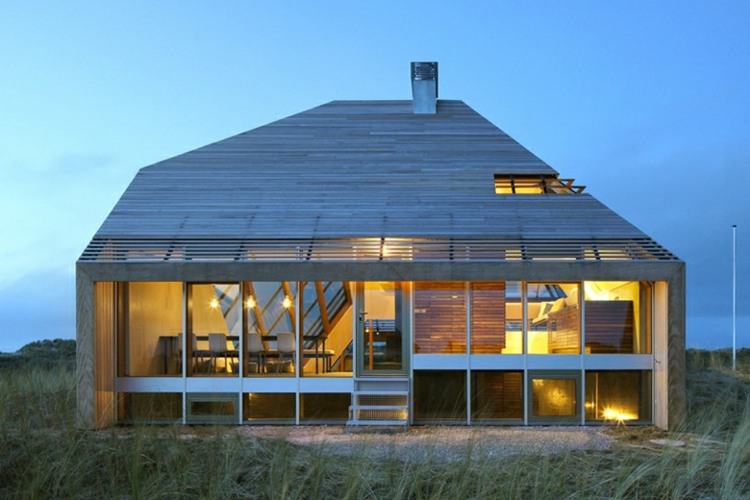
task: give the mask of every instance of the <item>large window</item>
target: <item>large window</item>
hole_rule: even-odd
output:
[[[507,345],[506,328],[505,282],[475,282],[470,284],[471,330],[471,354],[499,354],[505,351]]]
[[[466,287],[465,282],[415,282],[414,287],[414,352],[421,354],[466,354]]]
[[[533,354],[580,354],[580,342],[581,334],[580,321],[579,288],[578,283],[529,283],[526,285],[527,309],[528,353]]]
[[[651,353],[651,288],[648,283],[604,281],[588,281],[584,283],[585,297],[585,353],[646,354]]]
[[[239,369],[239,347],[242,328],[242,301],[240,297],[239,284],[193,284],[188,287],[188,347],[190,367],[189,373],[196,375],[214,375],[237,376]]]
[[[244,294],[246,334],[245,376],[294,376],[298,346],[298,337],[296,331],[296,282],[245,282],[244,287]]]
[[[317,281],[301,283],[302,304],[301,333],[302,354],[301,375],[306,376],[351,376],[353,369],[353,351],[352,347],[353,329],[352,289],[349,282],[333,281]]]
[[[181,340],[183,303],[182,298],[182,282],[131,282],[121,284],[119,288],[118,343],[118,375],[134,377],[141,376],[182,376]]]

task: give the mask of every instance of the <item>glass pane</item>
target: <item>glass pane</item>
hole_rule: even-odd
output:
[[[580,321],[579,292],[578,284],[538,283],[531,283],[526,286],[527,301],[528,335],[528,353],[533,354],[580,354]]]
[[[350,286],[349,282],[318,282],[302,282],[303,311],[302,324],[304,346],[301,375],[306,376],[324,375],[351,376],[352,367],[353,312]]]
[[[294,376],[298,337],[296,330],[296,304],[297,282],[244,282],[244,302],[246,322],[245,357],[244,376]]]
[[[216,375],[237,376],[239,369],[239,340],[241,335],[242,315],[242,304],[238,284],[194,284],[189,286],[189,352],[192,352],[190,373],[197,375]]]
[[[502,350],[502,354],[522,354],[524,351],[523,338],[523,318],[522,287],[521,282],[506,282],[505,287],[505,344]]]
[[[243,413],[245,420],[249,421],[272,422],[289,422],[294,423],[296,411],[296,396],[292,393],[251,393],[244,395],[244,404]]]
[[[650,331],[650,285],[637,282],[588,281],[584,283],[586,313],[585,317],[586,345],[585,353],[647,354],[651,352]]]
[[[118,372],[120,376],[148,376],[165,375],[180,376],[182,372],[181,340],[182,322],[182,282],[132,282],[124,284],[121,288],[120,315],[121,320],[119,348]]]
[[[531,417],[575,417],[577,414],[577,379],[573,378],[551,378],[532,378],[531,388],[532,394],[532,398]]]
[[[509,341],[506,331],[506,316],[507,312],[505,288],[505,282],[490,282],[486,283],[471,283],[471,354],[499,354],[507,351],[512,352],[517,347],[521,347],[520,336],[516,339],[518,343],[509,348]],[[522,326],[518,324],[518,334]]]
[[[415,282],[414,287],[414,352],[422,354],[461,354],[466,353],[466,294],[464,282]]]
[[[427,371],[414,371],[413,403],[414,415],[414,422],[466,423],[466,371]]]
[[[471,401],[472,421],[485,422],[523,419],[523,372],[479,371],[472,371],[471,376]]]
[[[300,419],[306,421],[335,422],[345,422],[348,418],[348,414],[351,403],[351,394],[347,393],[317,393],[313,394],[300,394],[301,410]]]
[[[403,369],[402,354],[402,296],[401,283],[387,282],[366,282],[364,286],[364,308],[362,353],[363,367],[365,371],[399,371]]]
[[[118,409],[120,413],[119,421],[123,422],[174,422],[182,418],[182,394],[178,393],[120,393],[119,404]]]
[[[187,396],[187,410],[186,421],[189,423],[213,423],[236,424],[238,421],[238,394],[233,394],[209,393],[203,394],[189,394]]]
[[[586,400],[585,407],[587,420],[620,423],[631,421],[650,421],[652,401],[651,394],[651,373],[647,371],[592,371],[586,373]]]

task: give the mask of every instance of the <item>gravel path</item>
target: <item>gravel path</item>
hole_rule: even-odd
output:
[[[348,429],[342,426],[312,426],[296,427],[246,426],[239,430],[240,434],[262,438],[282,438],[293,444],[305,446],[324,447],[327,451],[346,456],[365,455],[377,458],[395,455],[407,460],[423,460],[428,457],[444,460],[463,459],[469,451],[474,457],[491,456],[499,457],[521,454],[554,454],[574,450],[608,450],[616,443],[614,438],[604,433],[604,429],[599,427],[477,427],[445,426],[410,427],[405,430],[386,428]]]

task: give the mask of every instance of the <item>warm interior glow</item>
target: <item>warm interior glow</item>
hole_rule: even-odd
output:
[[[283,300],[282,304],[284,308],[288,309],[291,308],[292,304],[292,302],[291,298],[287,295]]]
[[[623,423],[629,420],[637,420],[638,416],[628,412],[624,410],[613,408],[605,408],[602,413],[603,419],[608,420],[616,421],[619,423]]]
[[[210,308],[214,309],[218,309],[219,307],[219,300],[215,297],[211,299],[209,303]]]
[[[246,303],[246,307],[249,309],[251,309],[255,307],[256,306],[256,302],[253,296],[251,295],[247,298]]]

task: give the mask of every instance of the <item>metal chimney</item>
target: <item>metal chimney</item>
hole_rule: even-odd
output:
[[[435,114],[438,94],[438,62],[411,62],[411,72],[413,103],[413,112],[416,114]]]

